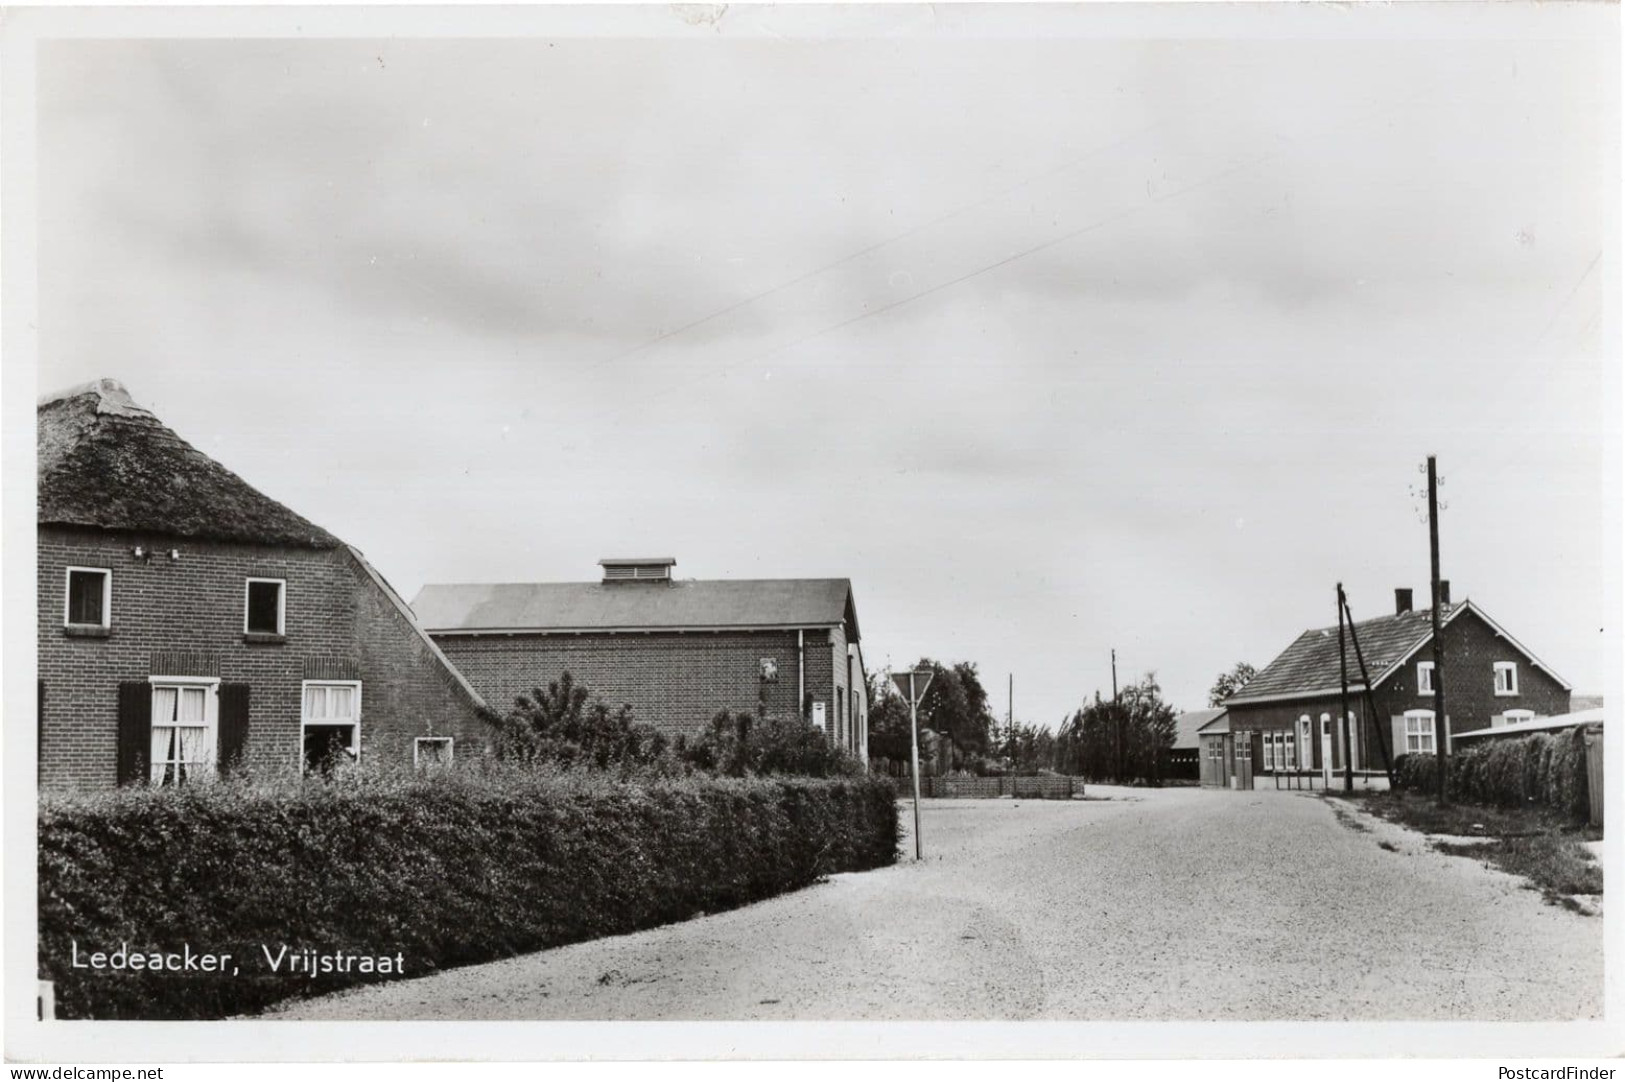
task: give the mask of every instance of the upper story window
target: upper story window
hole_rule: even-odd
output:
[[[1517,710],[1509,710],[1496,718],[1492,718],[1492,727],[1502,725],[1509,725],[1527,721],[1532,721],[1535,717],[1533,710],[1519,709]]]
[[[274,635],[279,636],[284,634],[286,580],[262,578],[251,578],[246,580],[245,588],[244,633],[254,635]]]
[[[1519,694],[1518,675],[1517,665],[1513,662],[1494,662],[1494,682],[1495,694],[1499,696],[1514,696]]]
[[[1417,669],[1417,690],[1419,695],[1431,695],[1435,693],[1434,677],[1435,663],[1431,661],[1418,662]]]
[[[1435,730],[1435,716],[1433,711],[1425,710],[1413,710],[1405,712],[1405,741],[1404,754],[1432,754],[1436,753]]]
[[[110,623],[111,595],[111,573],[109,569],[77,567],[69,567],[67,571],[64,619],[65,626],[72,628],[108,628]]]

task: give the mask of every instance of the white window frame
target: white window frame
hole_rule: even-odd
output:
[[[1404,712],[1405,728],[1405,747],[1402,754],[1437,754],[1437,731],[1436,716],[1433,710],[1415,709]],[[1411,740],[1413,736],[1417,737],[1419,745],[1424,737],[1431,747],[1411,749]],[[1420,722],[1426,720],[1427,728],[1426,733],[1418,731],[1413,732],[1413,722]]]
[[[150,697],[160,688],[176,688],[178,706],[181,689],[202,688],[205,692],[203,725],[189,727],[205,729],[206,757],[195,765],[203,768],[201,776],[188,780],[189,784],[211,780],[216,774],[219,738],[218,711],[220,678],[216,677],[153,675],[148,678]],[[162,785],[162,771],[158,761],[148,761],[148,782],[153,785]],[[171,720],[160,721],[154,716],[150,716],[149,730],[181,727]],[[150,759],[151,735],[149,731],[148,747]]]
[[[1297,741],[1294,733],[1284,731],[1280,734],[1282,741],[1283,769],[1294,771],[1298,769],[1297,762]]]
[[[111,595],[113,574],[110,568],[83,566],[70,566],[65,569],[64,586],[63,627],[82,628],[95,627],[110,628],[111,612]],[[71,621],[71,586],[72,576],[75,572],[101,574],[103,579],[102,614],[101,622],[96,624],[76,623]]]
[[[1502,716],[1504,725],[1508,725],[1526,721],[1532,721],[1537,716],[1533,710],[1525,709],[1514,709],[1503,712]]]
[[[1494,681],[1494,694],[1498,697],[1515,697],[1520,694],[1519,685],[1518,667],[1516,662],[1498,661],[1493,663]],[[1503,690],[1501,677],[1503,672],[1509,674],[1508,688]]]
[[[301,718],[298,760],[301,771],[305,770],[305,729],[311,725],[326,726],[349,724],[353,726],[353,734],[350,748],[354,762],[359,766],[361,759],[361,729],[363,682],[359,680],[302,680],[300,687],[300,710]],[[354,720],[324,718],[309,719],[305,713],[308,689],[313,686],[327,687],[351,687],[354,691]]]
[[[287,583],[285,579],[262,577],[247,577],[245,581],[244,589],[243,622],[242,629],[244,634],[262,634],[273,633],[279,635],[285,635],[285,615],[287,592]],[[277,605],[277,613],[276,628],[274,632],[265,632],[252,629],[248,626],[250,608],[249,599],[251,586],[257,583],[273,583],[279,586]]]
[[[426,743],[445,744],[448,753],[443,763],[438,765],[449,766],[453,763],[455,754],[455,739],[451,736],[414,737],[414,767],[420,769],[423,765],[420,754],[421,749]]]
[[[1418,695],[1432,697],[1435,693],[1433,677],[1435,670],[1435,663],[1431,661],[1422,661],[1417,664],[1417,689]]]

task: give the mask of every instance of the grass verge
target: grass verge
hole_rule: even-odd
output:
[[[1510,809],[1461,804],[1439,807],[1433,798],[1405,792],[1370,792],[1351,795],[1360,807],[1385,820],[1426,834],[1473,838],[1470,844],[1435,839],[1433,848],[1450,855],[1473,858],[1521,878],[1553,904],[1559,904],[1579,912],[1591,912],[1574,899],[1576,895],[1602,896],[1604,871],[1584,842],[1601,839],[1600,829],[1578,825],[1553,810],[1538,806]],[[1350,826],[1346,813],[1337,817]],[[1352,794],[1336,794],[1344,800]]]

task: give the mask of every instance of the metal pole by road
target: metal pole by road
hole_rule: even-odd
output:
[[[911,770],[913,786],[914,835],[917,861],[923,859],[919,804],[920,800],[920,768],[917,711],[920,700],[935,673],[928,670],[920,670],[904,674],[892,673],[892,679],[896,687],[908,698],[911,720]]]

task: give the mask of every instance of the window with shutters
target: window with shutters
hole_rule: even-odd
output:
[[[414,765],[421,769],[436,769],[450,766],[453,760],[453,737],[419,737],[414,740]]]
[[[69,567],[67,571],[65,596],[64,625],[72,629],[106,628],[110,627],[111,573],[107,568]]]
[[[1435,730],[1435,716],[1433,711],[1423,710],[1406,711],[1404,716],[1405,730],[1405,741],[1404,754],[1432,754],[1436,753]]]
[[[311,772],[330,773],[335,769],[358,762],[360,753],[360,718],[362,685],[360,681],[305,681],[302,685],[302,740],[304,769]]]
[[[1292,734],[1284,731],[1276,735],[1281,742],[1281,746],[1284,768],[1288,770],[1295,770],[1297,766],[1297,744]]]
[[[1494,662],[1494,691],[1496,696],[1515,696],[1519,694],[1517,665],[1513,662]]]
[[[1263,747],[1263,769],[1267,771],[1274,771],[1276,763],[1276,749],[1277,743],[1276,738],[1278,734],[1274,733],[1265,733]]]
[[[218,741],[218,679],[151,677],[151,715],[148,763],[148,782],[153,785],[178,785],[200,781],[215,776]]]

